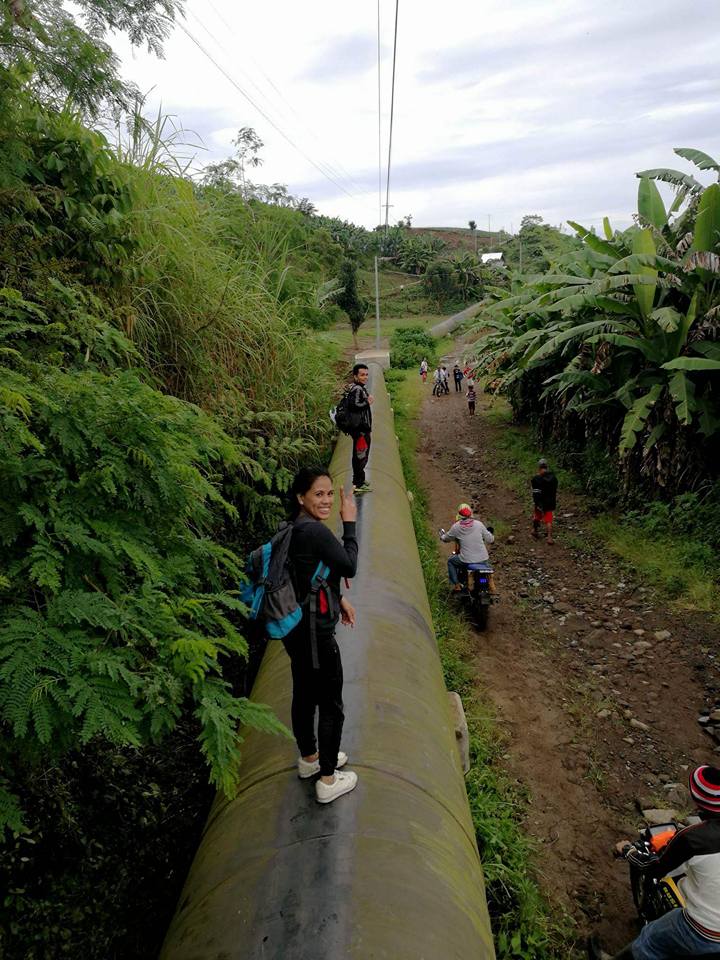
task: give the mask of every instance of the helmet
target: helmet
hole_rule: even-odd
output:
[[[468,518],[472,516],[472,509],[470,505],[466,503],[461,503],[458,507],[457,512],[456,519],[460,520],[464,518]]]
[[[689,784],[690,792],[697,806],[703,809],[716,813],[720,813],[720,769],[707,765],[701,765],[691,772],[689,778]]]

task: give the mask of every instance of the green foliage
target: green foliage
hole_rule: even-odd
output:
[[[69,100],[86,115],[96,116],[105,100],[127,105],[134,93],[119,77],[120,62],[103,38],[110,31],[126,33],[133,46],[144,44],[157,54],[161,54],[163,42],[169,34],[175,15],[183,10],[182,0],[77,0],[75,15],[59,0],[13,0],[0,7],[0,72],[32,83],[33,93],[49,105],[60,108]],[[0,87],[0,106],[2,102],[2,91]]]
[[[437,344],[434,338],[420,325],[395,329],[390,338],[390,350],[392,367],[403,369],[418,367],[423,358],[427,359],[429,364],[433,364],[436,353]]]
[[[607,219],[604,240],[572,221],[584,246],[559,258],[546,273],[526,278],[526,285],[507,296],[498,290],[496,301],[481,314],[475,330],[492,330],[482,338],[479,367],[491,376],[494,388],[507,392],[518,414],[537,419],[549,435],[572,438],[578,446],[601,435],[621,457],[619,468],[636,483],[650,481],[672,493],[717,472],[720,467],[701,438],[714,435],[720,427],[720,401],[716,376],[720,361],[715,332],[720,303],[717,277],[720,273],[720,227],[715,226],[715,184],[699,192],[678,181],[680,202],[672,204],[673,219],[669,219],[654,182],[663,171],[646,171],[640,178],[638,203],[641,226],[614,233]]]
[[[556,228],[543,222],[541,217],[534,215],[527,215],[522,219],[519,233],[504,244],[503,249],[505,262],[512,269],[530,275],[545,271],[562,256],[578,248],[578,241],[573,237],[563,234]]]
[[[339,290],[335,297],[335,302],[348,316],[354,336],[366,318],[369,303],[360,294],[358,288],[357,266],[354,260],[347,257],[341,262],[339,277]]]
[[[6,731],[3,769],[11,769],[13,754],[39,749],[58,753],[100,737],[119,746],[153,742],[173,728],[188,703],[200,721],[202,744],[214,782],[229,792],[234,785],[239,757],[236,725],[240,719],[263,719],[233,697],[219,667],[222,655],[246,653],[246,644],[231,619],[242,607],[228,590],[240,577],[240,563],[230,550],[213,541],[212,534],[224,517],[234,519],[237,511],[221,495],[216,481],[225,471],[251,476],[256,468],[202,411],[153,390],[128,371],[111,377],[92,371],[37,370],[32,378],[3,367],[2,383],[23,401],[4,408],[0,476],[5,492],[0,513],[3,583],[0,628],[0,716]]]

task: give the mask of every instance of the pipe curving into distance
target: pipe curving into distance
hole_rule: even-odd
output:
[[[242,778],[235,799],[217,796],[161,953],[161,960],[495,960],[481,868],[413,528],[387,391],[380,368],[373,364],[374,416],[370,470],[373,492],[360,500],[358,513],[359,567],[349,595],[359,617],[354,632],[338,626],[345,673],[345,726],[342,746],[360,779],[356,790],[323,807],[314,801],[314,782],[297,779],[295,744],[257,731],[249,732],[243,748]],[[270,642],[253,689],[253,699],[268,703],[289,726],[291,691],[289,661],[280,643]],[[349,441],[339,441],[330,467],[337,483],[351,484]]]

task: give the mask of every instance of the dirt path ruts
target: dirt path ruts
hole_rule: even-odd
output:
[[[555,546],[530,538],[530,505],[504,483],[495,467],[498,428],[485,417],[490,400],[480,394],[476,418],[470,418],[462,394],[432,399],[429,385],[422,409],[418,468],[429,497],[432,525],[449,527],[459,502],[470,499],[482,518],[503,519],[512,530],[491,549],[503,602],[492,610],[488,632],[477,635],[477,680],[497,708],[498,718],[509,734],[507,768],[531,793],[525,829],[538,841],[542,881],[549,896],[563,904],[577,922],[580,936],[597,929],[609,947],[618,948],[636,933],[626,866],[611,859],[611,844],[640,825],[635,798],[652,800],[652,806],[676,808],[686,793],[687,765],[713,761],[713,744],[696,725],[698,712],[719,690],[713,652],[718,638],[718,628],[700,618],[675,618],[647,591],[622,574],[615,561],[601,553],[590,556],[572,546],[583,534],[589,515],[582,498],[560,493]],[[670,637],[655,638],[655,632],[669,630]]]

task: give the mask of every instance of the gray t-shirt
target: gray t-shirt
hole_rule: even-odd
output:
[[[486,544],[494,543],[494,536],[480,520],[469,519],[455,522],[448,532],[441,534],[441,539],[446,542],[457,541],[460,545],[459,559],[465,563],[481,563],[487,561],[489,556]]]

